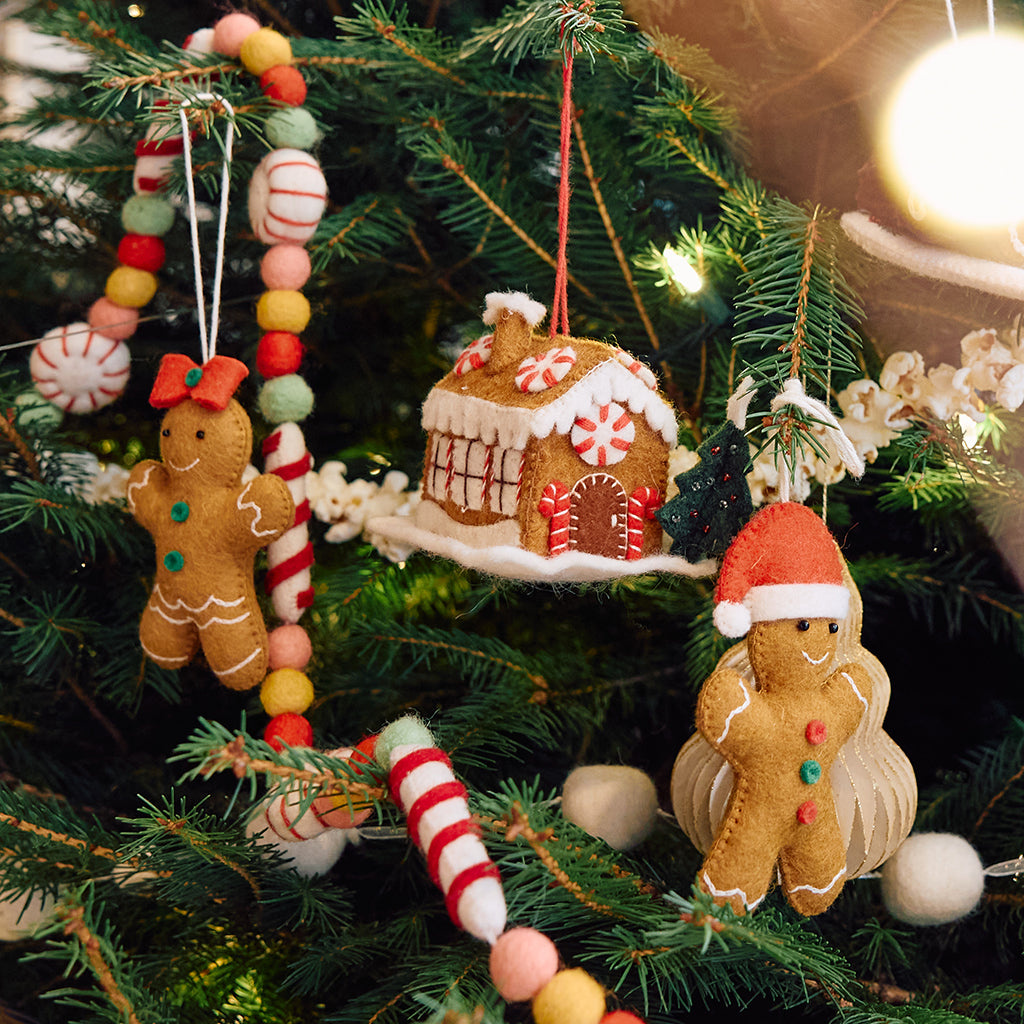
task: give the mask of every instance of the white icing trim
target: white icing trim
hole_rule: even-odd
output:
[[[643,415],[650,427],[662,436],[667,444],[674,445],[678,438],[678,426],[672,407],[656,392],[651,390],[634,374],[612,357],[596,366],[552,402],[535,409],[503,404],[438,388],[432,389],[423,405],[422,424],[425,431],[438,430],[457,436],[522,450],[530,437],[547,438],[554,429],[560,434],[568,434],[578,416],[592,405],[606,405],[613,401],[623,404],[635,415]]]
[[[841,224],[847,235],[870,255],[886,262],[895,264],[920,275],[952,284],[1014,299],[1024,299],[1024,269],[999,262],[966,255],[897,235],[871,220],[868,214],[860,211],[842,214]]]
[[[522,292],[492,292],[485,295],[485,309],[482,319],[484,324],[490,326],[494,325],[502,311],[507,311],[521,314],[531,328],[536,327],[543,319],[547,311],[545,306]]]
[[[743,602],[750,611],[752,621],[770,621],[782,619],[819,618],[846,618],[849,606],[849,593],[845,586],[838,584],[817,583],[775,584],[750,587]]]
[[[721,743],[725,738],[730,728],[733,717],[740,713],[750,706],[751,700],[751,695],[741,679],[738,683],[744,695],[744,701],[730,712],[725,721],[725,726],[723,731],[716,741],[716,743]]]
[[[845,878],[846,872],[845,864],[837,873],[827,886],[820,888],[808,884],[791,887],[786,891],[793,893],[800,891],[808,891],[820,895],[826,893],[830,890],[841,880]]]
[[[214,673],[220,678],[233,674],[243,668],[261,653],[262,647],[257,646],[249,655],[233,666],[222,670],[213,669]]]
[[[272,536],[276,534],[280,531],[272,528],[267,530],[258,530],[257,525],[261,520],[263,515],[263,511],[261,507],[254,502],[243,502],[243,499],[252,487],[253,481],[250,481],[239,494],[236,500],[236,506],[241,513],[250,508],[255,511],[255,516],[250,525],[250,531],[256,537]]]
[[[860,700],[866,711],[869,707],[868,702],[856,685],[852,677],[845,671],[840,674],[847,680],[859,700]]]
[[[828,651],[818,659],[813,659],[806,651],[802,650],[801,652],[807,661],[812,665],[821,665],[827,658],[831,656],[833,652]]]
[[[201,630],[212,624],[233,625],[243,621],[249,617],[250,612],[246,611],[241,615],[234,618],[221,618],[215,616],[199,624],[193,617],[175,618],[169,615],[160,607],[151,601],[148,606],[153,611],[171,624],[180,625],[194,623]]]
[[[745,892],[739,887],[727,890],[720,890],[716,888],[710,880],[706,870],[702,876],[704,882],[713,896],[718,897],[731,897],[737,895],[741,896],[745,906],[752,911],[757,907],[764,898],[766,894],[762,894],[757,900],[750,902]]]
[[[171,657],[158,655],[152,651],[140,640],[140,645],[147,657],[156,662],[165,664],[171,667],[179,667],[187,663],[188,657],[178,656]]]
[[[156,464],[147,466],[142,479],[128,486],[126,494],[129,510],[134,513],[135,509],[135,499],[132,494],[133,490],[145,488],[148,484],[149,478],[156,467]]]
[[[154,584],[150,598],[159,600],[168,610],[183,609],[193,614],[199,614],[213,604],[223,608],[230,608],[238,606],[246,600],[245,595],[230,601],[219,599],[214,595],[210,595],[203,604],[197,607],[190,606],[180,598],[173,601],[166,599],[162,593],[159,584]]]
[[[653,555],[634,560],[623,560],[572,550],[556,556],[542,556],[513,545],[497,545],[480,548],[448,536],[423,528],[410,516],[373,517],[365,524],[367,529],[384,537],[456,561],[465,567],[503,578],[542,582],[593,582],[658,572],[663,572],[695,578],[709,576],[717,570],[717,561],[710,559],[692,563],[680,557],[667,554]],[[472,528],[457,524],[458,533],[463,534]],[[424,501],[419,507],[430,504]]]
[[[172,469],[178,472],[187,472],[196,466],[200,462],[200,457],[196,457],[192,462],[185,466],[177,466],[167,457],[165,457],[164,462]]]

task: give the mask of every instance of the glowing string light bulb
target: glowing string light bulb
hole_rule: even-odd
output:
[[[958,37],[928,53],[904,77],[883,121],[883,164],[897,186],[911,193],[930,213],[953,224],[980,228],[1013,225],[1024,219],[1024,45],[1024,35],[990,32]]]
[[[690,262],[680,253],[670,245],[666,245],[662,254],[673,281],[683,292],[693,294],[700,291],[704,283],[702,279]]]

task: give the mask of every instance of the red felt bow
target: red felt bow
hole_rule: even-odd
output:
[[[225,356],[215,356],[200,367],[188,357],[179,353],[169,353],[163,356],[149,399],[151,406],[162,409],[170,408],[189,398],[208,409],[224,410],[241,381],[248,375],[248,368],[241,361]]]

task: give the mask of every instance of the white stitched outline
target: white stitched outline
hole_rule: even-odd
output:
[[[196,466],[199,462],[201,458],[197,457],[185,467],[177,466],[167,457],[164,458],[165,463],[177,472],[185,472]]]
[[[750,902],[745,892],[739,887],[727,890],[720,890],[715,887],[711,881],[706,870],[703,874],[703,879],[712,895],[716,897],[730,897],[738,894],[742,899],[744,904],[749,910],[753,911],[765,897],[764,893],[754,901]]]
[[[164,606],[170,610],[182,609],[193,614],[198,614],[207,609],[212,603],[224,608],[231,608],[243,603],[246,599],[244,595],[230,601],[219,599],[213,594],[201,605],[196,608],[187,604],[180,598],[173,601],[166,599],[160,590],[159,584],[155,584],[151,593],[151,597],[159,600]]]
[[[801,651],[803,655],[811,665],[819,665],[828,658],[831,652],[827,652],[820,658],[816,660],[812,658],[806,651]]]
[[[194,623],[201,630],[215,624],[233,625],[243,621],[249,617],[250,612],[246,611],[241,615],[231,619],[227,618],[213,617],[202,623],[195,622],[194,618],[190,616],[183,618],[174,618],[169,615],[161,608],[151,602],[149,607],[168,622],[177,625]]]
[[[250,529],[254,536],[261,537],[275,534],[279,531],[273,529],[258,531],[256,527],[262,518],[262,509],[254,502],[249,502],[243,503],[243,499],[251,487],[253,482],[251,480],[243,489],[236,500],[236,505],[240,512],[246,509],[253,509],[256,514],[250,526]]]
[[[215,674],[220,678],[234,673],[238,671],[259,655],[262,650],[262,647],[256,647],[250,654],[235,665],[229,668],[221,670],[214,669]]]
[[[847,680],[857,697],[862,703],[865,709],[869,707],[868,702],[858,689],[853,679],[847,672],[842,672],[841,675]]]
[[[134,512],[135,508],[135,499],[132,494],[133,490],[140,489],[148,485],[149,478],[151,474],[156,467],[155,464],[147,467],[141,480],[129,485],[127,489],[127,499],[130,510]]]
[[[723,731],[716,741],[716,743],[720,743],[725,739],[730,727],[732,718],[750,706],[751,700],[750,695],[742,680],[737,681],[744,695],[744,701],[730,712],[725,721],[725,726]]]
[[[808,884],[795,886],[787,890],[792,893],[800,891],[808,891],[819,895],[827,892],[832,888],[845,876],[846,870],[845,865],[839,871],[828,884],[828,885],[822,888],[818,888]]]

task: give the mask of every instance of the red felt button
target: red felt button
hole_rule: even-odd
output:
[[[262,376],[269,379],[295,373],[301,364],[304,347],[299,337],[291,332],[283,331],[269,331],[263,335],[258,345],[256,357],[257,368]]]
[[[305,101],[307,90],[306,84],[300,71],[292,66],[284,65],[276,65],[263,72],[260,79],[261,90],[268,98],[292,106],[299,106]]]
[[[805,732],[806,741],[813,745],[819,745],[825,741],[827,734],[827,729],[824,723],[816,719],[808,722]]]
[[[158,236],[133,234],[129,233],[124,236],[119,244],[117,253],[119,261],[123,264],[134,268],[150,272],[155,272],[163,266],[165,259],[165,247],[163,242]]]
[[[818,810],[816,803],[812,800],[808,800],[799,807],[796,814],[799,824],[809,824],[813,822],[817,816]]]

